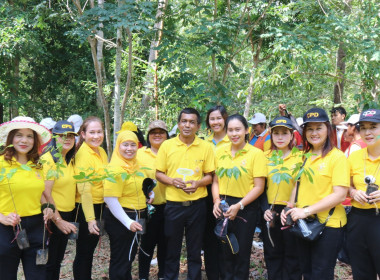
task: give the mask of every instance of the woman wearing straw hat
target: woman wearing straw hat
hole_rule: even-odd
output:
[[[102,121],[98,117],[90,116],[83,123],[79,131],[80,137],[77,146],[77,152],[75,158],[75,169],[77,174],[84,174],[86,177],[83,182],[79,181],[77,184],[77,195],[76,200],[77,204],[76,211],[78,217],[76,222],[79,222],[79,235],[76,244],[76,254],[73,266],[73,274],[75,279],[86,280],[91,278],[93,255],[96,247],[99,241],[100,231],[96,220],[102,220],[102,213],[104,205],[103,190],[104,167],[108,164],[108,158],[106,153],[101,146],[104,139],[104,133]]]
[[[47,265],[47,278],[50,280],[59,280],[61,263],[64,257],[65,252],[68,240],[68,234],[72,232],[76,233],[77,229],[72,223],[74,220],[74,214],[76,190],[76,182],[74,178],[74,172],[75,140],[76,135],[73,123],[63,120],[56,123],[52,130],[54,136],[52,140],[46,148],[41,158],[43,162],[46,188],[45,194],[47,195],[49,202],[53,203],[58,211],[55,211],[53,218],[53,224],[51,229],[52,233],[49,244],[49,257]]]
[[[137,251],[137,245],[138,239],[135,231],[143,231],[143,226],[137,222],[140,219],[146,219],[147,215],[146,210],[146,199],[142,189],[143,180],[145,175],[139,171],[141,167],[136,158],[139,142],[137,137],[132,131],[122,131],[118,135],[114,151],[110,163],[108,167],[108,171],[115,176],[115,182],[105,180],[104,191],[104,198],[108,208],[105,209],[105,227],[110,239],[110,243],[111,255],[109,273],[110,279],[132,279],[131,272],[131,266]]]
[[[152,205],[154,205],[155,211],[151,216],[147,225],[147,233],[142,236],[141,248],[146,253],[139,251],[139,279],[148,279],[149,275],[150,265],[155,247],[157,244],[157,258],[159,271],[158,274],[158,278],[160,279],[164,278],[165,264],[165,257],[166,251],[164,229],[164,211],[166,203],[165,190],[165,186],[159,182],[158,183],[154,190],[155,196]],[[137,155],[138,161],[145,167],[151,168],[150,170],[146,170],[147,176],[153,179],[155,178],[157,153],[162,143],[169,138],[167,125],[161,120],[155,120],[149,124],[148,128],[147,143],[149,145],[138,150]]]
[[[45,187],[42,166],[39,162],[39,156],[38,152],[40,145],[49,142],[52,134],[45,127],[35,122],[31,117],[16,117],[12,121],[4,123],[0,126],[0,142],[6,147],[0,154],[0,173],[0,192],[0,279],[16,279],[20,259],[22,263],[26,279],[46,279],[46,267],[36,265],[37,250],[43,248],[43,240],[44,222],[51,218],[54,205],[47,204],[43,194]],[[21,239],[26,231],[26,238]],[[30,241],[28,245],[26,239]]]

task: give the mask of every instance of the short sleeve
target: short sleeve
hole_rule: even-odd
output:
[[[259,149],[258,148],[255,152],[254,156],[252,157],[253,163],[253,177],[267,177],[268,172],[267,169],[267,160],[264,154],[264,152]]]
[[[156,161],[156,170],[158,170],[162,172],[166,172],[167,170],[167,150],[166,152],[167,146],[168,141],[165,141],[161,146],[159,150],[158,151]]]

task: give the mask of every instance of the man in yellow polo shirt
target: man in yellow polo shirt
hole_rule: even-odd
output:
[[[165,279],[178,279],[180,256],[184,229],[185,230],[186,240],[188,271],[188,279],[192,280],[197,279],[201,280],[201,251],[203,235],[206,219],[206,205],[205,198],[207,194],[206,186],[212,182],[212,175],[215,169],[214,162],[214,153],[211,145],[205,141],[197,137],[196,134],[200,127],[201,120],[199,112],[192,108],[185,108],[180,113],[178,119],[178,127],[181,133],[176,137],[164,142],[158,151],[156,163],[156,176],[157,180],[166,185],[166,194],[167,204],[165,210],[165,234],[167,241],[167,253],[165,265]]]

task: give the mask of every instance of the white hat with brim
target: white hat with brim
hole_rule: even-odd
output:
[[[32,118],[28,117],[18,116],[8,122],[6,122],[0,125],[0,143],[1,145],[5,145],[9,132],[16,129],[24,129],[26,128],[31,129],[36,132],[39,137],[41,144],[41,145],[45,144],[49,142],[51,138],[51,134],[49,130],[44,126],[34,121]]]
[[[264,114],[260,113],[255,113],[253,117],[253,118],[248,121],[251,124],[253,124],[266,123],[266,118]]]

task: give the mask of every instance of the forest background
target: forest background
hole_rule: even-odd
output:
[[[175,124],[179,110],[185,107],[196,107],[204,116],[208,109],[215,104],[225,104],[229,113],[240,113],[249,118],[255,112],[263,112],[269,120],[278,114],[277,105],[284,102],[296,118],[313,106],[319,106],[328,110],[338,104],[344,105],[349,114],[371,107],[378,107],[380,60],[380,2],[376,0],[314,0],[282,1],[266,0],[164,0],[150,1],[128,0],[8,0],[0,2],[0,122],[7,121],[18,115],[27,115],[38,121],[47,116],[56,120],[65,119],[72,114],[79,114],[85,117],[95,115],[104,118],[108,155],[111,151],[114,134],[125,120],[133,121],[143,130],[149,122],[158,118],[163,119],[171,127]]]

